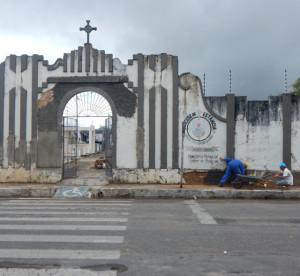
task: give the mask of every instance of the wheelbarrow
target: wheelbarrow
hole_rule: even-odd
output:
[[[231,182],[233,184],[234,188],[239,189],[245,184],[249,184],[257,182],[263,180],[273,180],[275,179],[274,176],[270,175],[266,175],[260,178],[254,176],[250,176],[238,174],[237,173],[238,179],[235,180]]]

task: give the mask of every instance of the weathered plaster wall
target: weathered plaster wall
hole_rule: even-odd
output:
[[[117,142],[117,146],[116,167],[120,169],[133,169],[137,167],[136,147],[137,149],[136,139],[137,119],[136,115],[131,118],[122,117],[118,116],[117,121],[118,126],[116,135],[118,136]]]
[[[217,97],[205,97],[205,100],[209,106],[213,111],[214,112],[223,118],[226,118],[227,116],[227,101],[225,96],[221,97],[221,96]]]
[[[0,67],[0,96],[1,100],[0,111],[1,118],[0,123],[1,130],[0,139],[0,165],[6,171],[1,171],[1,181],[20,182],[19,168],[25,167],[32,182],[52,182],[61,179],[62,171],[62,112],[69,99],[77,93],[88,91],[94,91],[105,96],[111,105],[114,113],[114,118],[133,117],[136,111],[136,95],[128,89],[128,80],[126,68],[118,59],[113,59],[111,55],[92,48],[90,44],[86,44],[85,47],[81,47],[59,59],[51,66],[42,56],[36,55],[31,57],[24,55],[20,57],[14,56],[7,57]],[[113,136],[116,144],[116,124],[114,124]],[[134,76],[135,69],[131,69],[129,75]],[[116,147],[114,147],[114,162],[116,162]],[[24,182],[28,181],[27,174],[24,174]],[[36,171],[40,171],[44,171],[37,177]],[[132,83],[136,81],[133,76]],[[49,174],[43,173],[49,170]],[[121,131],[120,135],[125,134]]]
[[[180,183],[180,174],[177,168],[176,170],[173,169],[121,169],[117,168],[119,169],[113,169],[114,181],[116,183],[150,183],[165,184],[169,184]]]
[[[128,85],[137,95],[138,102],[137,109],[137,113],[131,118],[118,118],[117,136],[125,139],[118,139],[117,166],[113,172],[114,180],[119,182],[158,183],[172,183],[168,181],[178,181],[178,95],[178,64],[177,57],[169,56],[165,54],[145,56],[139,54],[129,61],[127,68],[129,80]],[[132,70],[131,64],[136,64],[137,68],[136,75]],[[173,179],[176,173],[176,180]]]
[[[144,143],[144,167],[153,169],[154,168],[172,168],[172,164],[173,118],[173,101],[172,97],[173,93],[173,67],[172,56],[165,57],[162,55],[157,56],[150,56],[144,57],[144,62],[145,66],[144,73],[144,132],[145,136]],[[166,59],[164,68],[162,68],[164,58]]]
[[[186,128],[184,140],[183,161],[185,171],[186,170],[198,170],[203,171],[207,170],[224,169],[225,165],[224,162],[220,161],[218,157],[226,156],[226,139],[224,139],[224,135],[226,132],[226,124],[221,116],[216,116],[216,112],[223,115],[226,113],[224,103],[217,98],[213,101],[210,102],[214,109],[210,108],[210,106],[205,104],[205,99],[202,90],[201,83],[198,77],[190,74],[183,74],[180,79],[179,102],[179,121],[183,122],[189,114],[197,113],[191,116],[199,116],[205,118],[211,118],[208,120],[200,119],[199,123],[204,124],[202,131],[205,139],[194,137],[194,139],[189,139],[189,130]],[[180,125],[180,145],[182,142],[182,128]],[[196,118],[190,124],[197,122]],[[214,127],[210,126],[210,122],[214,124]],[[210,130],[211,134],[207,134]],[[218,106],[222,108],[217,109]]]
[[[300,172],[300,97],[293,96],[292,99],[292,105],[291,116],[292,122],[291,129],[292,127],[291,138],[291,145],[292,151],[291,162],[293,170]]]
[[[300,132],[299,97],[284,94],[277,97],[271,97],[266,101],[247,101],[247,97],[235,97],[232,93],[222,97],[204,97],[200,78],[188,73],[178,76],[178,57],[165,54],[145,56],[141,54],[134,55],[125,65],[111,55],[93,48],[89,43],[67,54],[50,66],[41,55],[21,56],[10,55],[0,66],[0,182],[55,182],[62,178],[62,116],[65,105],[75,94],[86,91],[93,91],[105,97],[111,105],[113,113],[113,178],[115,182],[162,183],[178,183],[180,179],[181,156],[184,170],[224,170],[225,164],[218,159],[222,155],[247,161],[251,170],[255,171],[276,170],[279,163],[283,161],[288,163],[292,170],[300,171],[300,153],[299,138]],[[183,129],[185,135],[182,141]]]
[[[235,131],[234,135],[235,145],[235,158],[249,162],[249,169],[254,171],[258,174],[267,171],[278,170],[278,164],[282,162],[284,158],[284,143],[283,138],[285,134],[283,128],[283,101],[282,96],[272,96],[266,101],[247,101],[247,97],[235,97]],[[291,102],[291,108],[286,111],[287,116],[291,116],[291,164],[290,168],[294,171],[299,171],[300,163],[297,157],[300,153],[299,140],[299,97],[293,96]],[[206,100],[210,107],[218,114],[224,116],[226,113],[226,97],[207,97]]]
[[[236,131],[235,135],[236,141],[236,158],[240,158],[249,163],[249,169],[254,170],[278,170],[278,164],[282,162],[282,142],[283,144],[282,135],[282,119],[280,114],[282,113],[282,106],[278,98],[280,97],[270,97],[268,101],[260,101],[262,102],[253,101],[247,102],[245,97],[237,100],[236,125]]]
[[[56,183],[61,180],[62,176],[61,168],[57,169],[53,168],[49,169],[42,169],[38,168],[32,169],[30,170],[23,167],[14,167],[10,166],[6,168],[0,168],[0,184],[1,182],[18,183]]]

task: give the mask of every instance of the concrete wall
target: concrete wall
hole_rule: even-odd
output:
[[[278,170],[278,164],[284,162],[295,172],[299,172],[300,168],[300,164],[298,156],[300,155],[299,138],[299,106],[300,100],[298,96],[287,94],[269,97],[267,101],[247,101],[247,97],[235,97],[235,114],[234,121],[235,127],[234,134],[235,158],[241,159],[249,163],[249,169],[255,171],[258,175],[267,171],[271,171]],[[225,115],[226,101],[225,97],[209,97],[206,102],[218,113]]]
[[[248,162],[250,170],[257,173],[267,170],[276,170],[279,163],[283,161],[294,171],[300,171],[299,121],[299,98],[288,94],[272,97],[265,101],[247,101],[247,97],[235,97],[232,93],[221,97],[207,97],[203,95],[201,82],[198,77],[188,73],[178,76],[178,57],[165,54],[145,56],[141,54],[134,55],[125,65],[110,54],[92,48],[91,43],[68,53],[51,65],[39,55],[8,56],[0,67],[0,182],[55,182],[61,179],[63,162],[62,153],[62,115],[67,102],[77,93],[92,91],[100,94],[107,99],[112,108],[113,162],[113,178],[114,182],[153,183],[179,183],[182,163],[184,171],[195,170],[203,171],[212,170],[224,170],[225,164],[219,160],[219,156],[243,159]]]
[[[0,66],[0,182],[56,182],[61,179],[63,162],[62,157],[62,119],[63,109],[72,96],[85,91],[94,91],[104,96],[112,107],[115,120],[119,117],[133,117],[136,107],[136,95],[127,88],[126,66],[117,59],[113,60],[112,55],[92,48],[89,43],[65,55],[51,65],[40,55],[27,56],[27,55],[20,56],[10,55]],[[26,174],[19,173],[19,169],[26,170]],[[116,164],[116,146],[114,152],[114,161]],[[116,139],[116,123],[114,129],[114,139]]]
[[[179,106],[180,122],[187,121],[185,128],[183,148],[183,167],[187,170],[198,170],[202,171],[219,169],[223,169],[226,165],[219,160],[219,156],[226,156],[226,140],[224,136],[226,133],[226,124],[225,119],[214,112],[207,104],[203,95],[201,85],[199,78],[190,74],[183,74],[180,79],[180,87],[179,96],[180,94]],[[180,143],[182,143],[182,126],[180,126]],[[195,124],[199,124],[198,130]]]

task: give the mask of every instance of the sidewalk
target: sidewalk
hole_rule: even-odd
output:
[[[108,198],[181,198],[214,199],[295,199],[300,199],[300,186],[294,186],[288,190],[279,190],[269,189],[257,190],[244,187],[240,189],[236,189],[230,186],[220,187],[216,185],[184,185],[180,189],[180,185],[146,184],[108,184],[107,182],[94,179],[87,179],[83,182],[75,179],[74,181],[64,180],[55,184],[29,184],[0,183],[0,198],[9,198],[13,197],[24,198]]]
[[[110,184],[105,176],[105,171],[96,169],[94,166],[95,156],[78,159],[77,178],[65,179],[55,184],[13,183],[0,183],[0,198],[22,197],[23,198],[118,198],[198,198],[209,199],[226,198],[249,199],[300,199],[300,185],[294,186],[289,190],[269,189],[250,189],[244,186],[240,189],[236,189],[232,186],[219,187],[218,185],[193,184],[196,183],[203,183],[201,179],[190,182],[194,185],[183,184],[182,190],[179,184],[121,184]]]

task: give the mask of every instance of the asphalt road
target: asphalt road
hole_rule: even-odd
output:
[[[300,211],[299,213],[300,201],[284,200],[176,200],[167,199],[153,200],[146,199],[124,200],[91,199],[83,200],[60,200],[30,199],[22,200],[15,199],[11,200],[0,200],[0,275],[112,275],[128,276],[139,275],[205,275],[209,276],[222,275],[299,275],[300,267]]]

